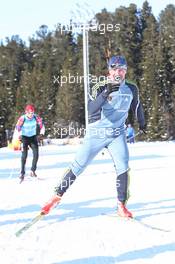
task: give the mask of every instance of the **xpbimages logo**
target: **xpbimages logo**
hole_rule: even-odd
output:
[[[61,70],[59,75],[55,76],[54,74],[53,78],[53,82],[54,84],[58,84],[62,87],[63,85],[68,83],[71,84],[82,84],[84,83],[84,79],[87,78],[88,83],[96,84],[98,82],[104,81],[107,77],[103,75],[97,77],[97,76],[90,74],[86,77],[82,76],[77,73],[74,75],[70,73],[67,75],[62,74],[62,70]]]
[[[75,23],[71,23],[73,24],[61,25],[60,23],[59,28],[61,30],[61,34],[65,33],[63,32],[69,32],[67,31],[74,33],[78,33],[85,29],[86,30],[94,32],[99,32],[99,34],[105,34],[106,32],[110,32],[114,31],[116,32],[120,31],[120,24],[110,24],[112,23],[104,24],[104,23],[92,25],[88,23],[83,23],[79,24]]]
[[[81,137],[86,135],[87,138],[95,137],[96,138],[104,138],[117,137],[120,135],[121,131],[123,132],[125,128],[119,129],[121,128],[105,128],[103,127],[99,128],[91,127],[86,130],[84,127],[80,127],[75,128],[70,125],[69,126],[63,127],[53,127],[54,131],[54,136],[55,136],[62,139],[62,138],[69,137],[71,138],[76,137]]]

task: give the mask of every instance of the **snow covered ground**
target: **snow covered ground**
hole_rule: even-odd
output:
[[[157,264],[174,263],[175,257],[175,142],[139,142],[129,146],[130,153],[131,181],[131,197],[128,204],[129,208],[138,219],[144,223],[171,231],[167,232],[155,230],[138,223],[108,216],[103,214],[116,209],[115,173],[113,165],[106,150],[98,155],[93,162],[71,187],[64,196],[60,205],[42,220],[37,223],[19,237],[14,233],[36,216],[42,206],[52,195],[54,187],[73,158],[78,146],[66,146],[51,145],[40,147],[40,156],[37,172],[40,180],[27,178],[23,183],[19,184],[18,176],[20,168],[20,152],[15,152],[6,148],[0,149],[0,263],[5,264],[102,264],[122,263],[137,264]],[[28,172],[31,164],[31,151],[26,164]]]

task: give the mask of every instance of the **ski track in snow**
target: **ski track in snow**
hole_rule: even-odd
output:
[[[79,146],[75,145],[51,145],[40,147],[40,154],[37,173],[40,180],[27,177],[23,183],[19,185],[20,157],[20,152],[14,152],[6,148],[0,148],[0,259],[2,264],[111,264],[115,263],[130,264],[157,264],[174,263],[175,257],[175,193],[174,189],[175,181],[175,142],[139,142],[129,145],[130,157],[131,179],[130,188],[131,196],[128,203],[128,207],[139,220],[149,225],[170,230],[170,232],[163,232],[146,227],[136,222],[109,217],[103,214],[116,210],[115,170],[107,150],[99,153],[83,174],[79,176],[75,182],[63,197],[61,204],[42,220],[38,222],[20,236],[16,238],[15,233],[38,214],[42,205],[52,196],[54,188],[72,160]],[[30,151],[27,162],[27,170],[29,173],[32,155]]]

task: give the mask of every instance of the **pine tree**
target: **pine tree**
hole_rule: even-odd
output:
[[[175,137],[175,79],[175,46],[174,42],[175,32],[175,5],[168,5],[165,10],[161,12],[159,20],[159,28],[158,59],[157,57],[158,65],[159,81],[161,101],[162,106],[163,110],[162,114],[164,121],[164,126],[163,124],[164,132],[164,138],[174,139]]]
[[[79,53],[82,49],[79,51],[76,44],[74,40],[71,32],[66,32],[66,36],[69,41],[69,45],[66,51],[66,58],[63,64],[62,69],[60,72],[59,80],[60,84],[57,96],[57,104],[56,113],[57,117],[55,125],[59,131],[65,129],[64,137],[68,135],[68,128],[71,124],[72,127],[77,121],[77,126],[81,126],[84,121],[84,117],[82,119],[82,113],[84,115],[84,110],[83,83],[82,64],[82,60],[79,59]],[[60,136],[59,132],[57,136]]]
[[[147,126],[147,138],[152,139],[156,139],[161,137],[162,131],[161,126],[162,128],[162,120],[161,116],[162,112],[160,101],[159,88],[157,81],[158,78],[157,73],[157,57],[158,35],[158,24],[147,1],[145,1],[142,8],[141,13],[142,33],[141,56],[142,60],[140,65],[142,70],[141,74],[140,89],[141,95],[143,99],[143,103],[146,120]]]
[[[128,78],[134,81],[139,85],[140,75],[140,71],[139,64],[141,60],[140,50],[141,42],[141,28],[139,15],[137,7],[135,4],[130,4],[129,8],[123,7],[118,8],[115,10],[114,17],[114,24],[119,24],[120,30],[120,31],[116,33],[113,40],[116,46],[119,50],[119,54],[123,54],[126,58],[128,63],[128,69],[127,78]]]
[[[7,38],[6,41],[7,43],[5,47],[2,43],[0,50],[0,70],[1,68],[0,77],[0,96],[1,100],[0,109],[0,132],[3,136],[1,141],[4,141],[5,129],[13,129],[14,127],[15,108],[16,102],[16,92],[21,78],[21,74],[27,59],[26,51],[25,50],[25,46],[22,40],[17,36],[12,36],[12,39]]]

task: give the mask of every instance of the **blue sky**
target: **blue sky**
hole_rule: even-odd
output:
[[[127,7],[130,3],[134,3],[141,8],[144,0],[131,1],[123,0],[89,0],[85,1],[75,0],[14,0],[1,0],[0,27],[0,40],[13,35],[19,35],[23,40],[27,41],[29,36],[32,36],[38,30],[40,26],[44,24],[48,26],[50,30],[54,30],[55,26],[58,22],[63,23],[68,23],[72,15],[72,11],[77,17],[78,11],[77,3],[84,7],[84,11],[86,9],[90,10],[91,14],[95,13],[106,7],[108,11],[114,11],[118,7],[122,5]],[[152,8],[153,13],[157,18],[160,12],[169,4],[175,4],[175,0],[158,0],[158,4],[155,0],[148,1]]]

